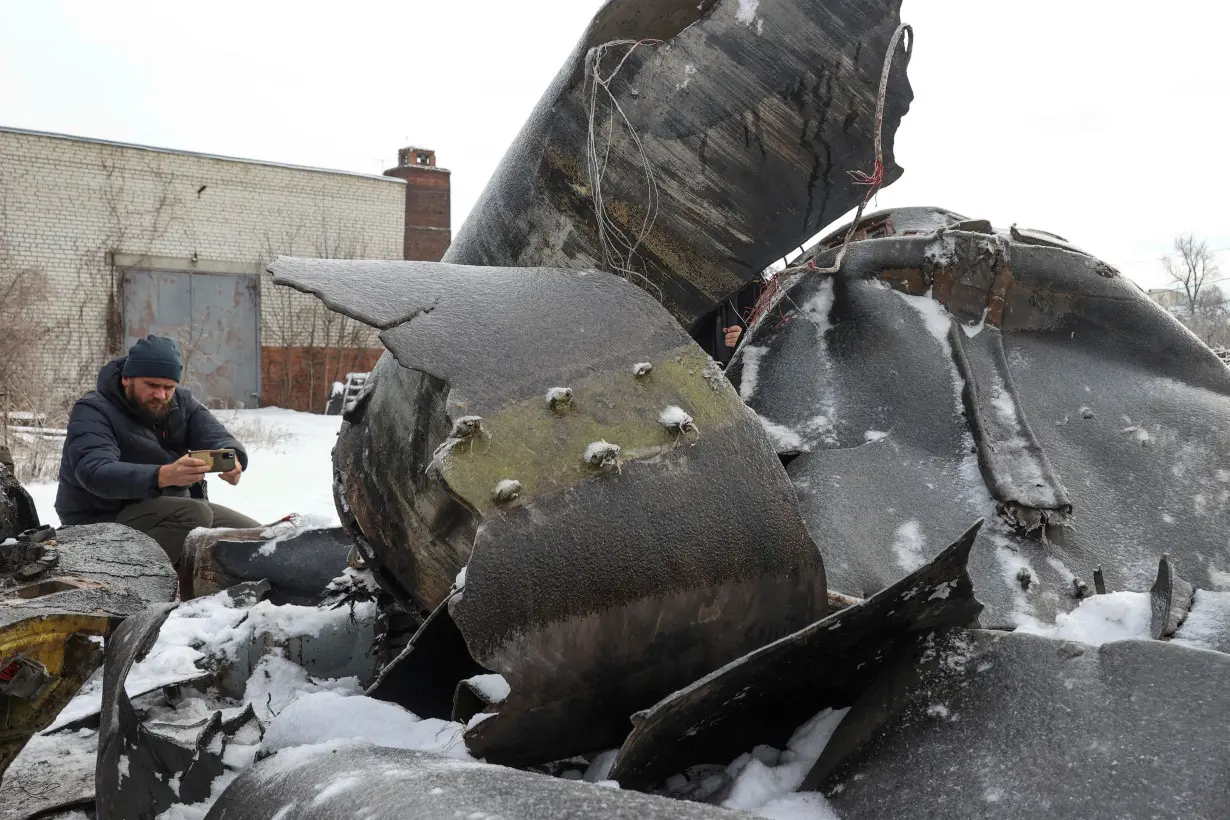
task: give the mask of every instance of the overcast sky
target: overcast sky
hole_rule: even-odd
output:
[[[208,4],[139,0],[0,0],[0,125],[377,174],[394,163],[396,149],[406,143],[434,148],[440,164],[453,170],[453,226],[458,228],[510,143],[602,0],[348,0],[315,8],[303,2],[214,0]],[[1181,230],[1207,238],[1230,275],[1230,167],[1224,155],[1230,124],[1230,81],[1224,37],[1230,29],[1230,4],[1214,0],[1173,0],[1136,6],[1104,0],[1037,0],[1011,3],[982,0],[904,0],[902,15],[917,37],[909,73],[916,98],[897,135],[897,154],[906,174],[879,196],[878,207],[933,204],[992,221],[1053,231],[1104,258],[1147,287],[1164,283],[1158,260]]]

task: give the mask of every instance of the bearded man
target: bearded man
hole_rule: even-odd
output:
[[[111,361],[99,371],[96,389],[78,400],[71,411],[58,479],[55,509],[63,525],[116,522],[146,533],[159,543],[178,569],[186,535],[196,527],[256,527],[260,523],[231,509],[208,502],[205,480],[208,463],[188,456],[188,451],[229,448],[236,452],[236,466],[219,477],[236,486],[249,460],[245,449],[188,390],[180,386],[182,366],[177,346],[171,338],[150,335],[133,345],[126,356]]]

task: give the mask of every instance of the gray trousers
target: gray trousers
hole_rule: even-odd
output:
[[[125,525],[149,535],[161,546],[178,569],[182,555],[184,542],[189,532],[198,527],[212,528],[217,527],[242,528],[262,526],[260,522],[226,507],[202,500],[178,497],[157,497],[131,504],[121,510],[117,518],[117,523]]]

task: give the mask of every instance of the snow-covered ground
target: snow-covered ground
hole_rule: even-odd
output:
[[[289,659],[306,655],[288,648],[297,642],[323,641],[371,623],[374,606],[360,603],[352,612],[260,603],[243,609],[221,594],[184,603],[171,613],[150,653],[132,668],[126,687],[138,707],[166,722],[191,724],[219,709],[227,719],[251,703],[264,728],[264,737],[237,737],[225,753],[226,770],[204,803],[173,805],[160,820],[200,820],[224,788],[261,752],[297,748],[307,755],[356,743],[432,751],[454,758],[471,759],[461,739],[465,726],[436,719],[423,720],[402,708],[363,696],[358,675],[325,677]],[[250,436],[251,465],[237,488],[210,478],[210,498],[270,523],[293,511],[307,514],[324,525],[337,522],[331,491],[331,454],[341,419],[274,409],[220,413],[242,439]],[[731,784],[724,806],[779,820],[832,820],[837,816],[822,795],[794,793],[846,711],[823,710],[800,727],[785,749],[751,747],[712,782],[690,783],[680,775],[668,787],[697,794]],[[1150,614],[1148,593],[1141,591],[1094,596],[1055,624],[1022,627],[1026,631],[1097,645],[1114,640],[1147,638]],[[83,728],[36,736],[10,771],[24,784],[92,775],[97,732]],[[1209,647],[1215,642],[1230,596],[1202,592],[1177,642]],[[166,699],[158,684],[185,681],[219,665],[234,670],[224,693],[215,683],[198,691],[187,684],[174,704]],[[64,711],[56,726],[97,711],[102,691],[98,674]],[[619,788],[606,778],[614,756],[611,750],[598,756],[587,770],[564,771],[564,777],[591,782],[595,788]],[[53,484],[30,487],[44,521],[55,524]],[[254,658],[252,647],[271,647]]]

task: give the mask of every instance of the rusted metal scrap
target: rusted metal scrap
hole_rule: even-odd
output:
[[[870,595],[908,573],[934,545],[948,542],[955,523],[973,515],[987,518],[988,549],[974,551],[970,570],[985,611],[983,626],[1010,629],[1029,616],[1047,623],[1088,596],[1100,566],[1105,587],[1146,589],[1157,574],[1156,544],[1164,544],[1198,587],[1217,588],[1221,574],[1230,571],[1230,506],[1209,503],[1209,486],[1220,486],[1230,445],[1230,370],[1180,323],[1109,266],[1062,238],[1039,231],[1003,230],[943,209],[917,207],[867,215],[838,274],[814,275],[803,264],[780,284],[727,369],[745,400],[773,432],[835,591],[860,596]],[[807,254],[819,268],[831,264],[846,231],[840,227]]]
[[[381,360],[368,380],[373,389],[346,415],[334,453],[342,521],[367,547],[365,558],[377,576],[404,604],[430,610],[443,606],[464,566],[464,589],[438,617],[453,619],[474,662],[505,677],[513,692],[496,713],[468,731],[467,742],[474,754],[502,762],[539,762],[617,745],[628,731],[628,715],[733,659],[824,616],[828,606],[822,562],[803,527],[786,474],[759,424],[723,376],[666,311],[644,291],[609,273],[542,269],[478,268],[437,263],[320,261],[281,258],[271,266],[275,282],[317,294],[332,308],[376,327],[397,361]]]

